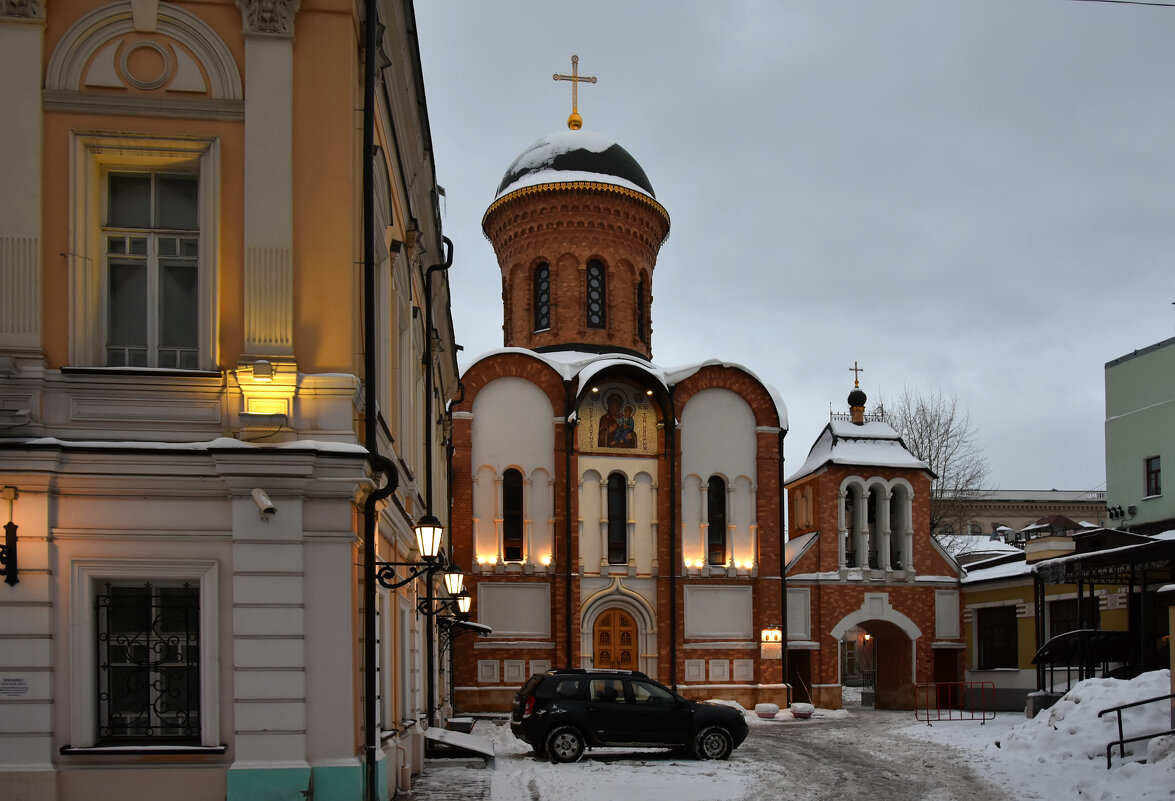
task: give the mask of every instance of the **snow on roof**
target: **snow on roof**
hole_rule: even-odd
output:
[[[984,534],[975,535],[967,534],[954,535],[939,537],[940,544],[954,557],[977,554],[1022,553],[1020,549],[1012,545]]]
[[[39,447],[50,446],[66,448],[137,450],[196,451],[227,450],[306,450],[367,455],[366,447],[353,443],[315,440],[296,440],[274,445],[262,445],[225,437],[204,441],[190,442],[88,440],[84,441],[64,440],[53,437],[44,437],[20,440],[8,440],[7,442],[22,445]]]
[[[794,564],[797,559],[804,554],[819,535],[819,531],[814,531],[792,538],[785,543],[785,565],[789,567]]]
[[[567,171],[544,170],[539,172],[528,173],[511,182],[506,188],[495,196],[495,201],[506,194],[528,187],[559,183],[589,182],[622,187],[650,197],[649,193],[635,183],[614,175],[584,171]]]
[[[510,165],[495,195],[495,201],[507,194],[526,187],[548,183],[565,183],[579,181],[591,181],[624,187],[654,199],[655,195],[644,171],[632,156],[612,138],[595,132],[580,129],[559,131],[539,138],[531,145]]]
[[[581,388],[603,371],[616,366],[629,366],[641,370],[660,383],[666,390],[709,366],[725,367],[743,371],[760,383],[768,393],[774,404],[782,429],[786,431],[789,427],[787,408],[778,390],[773,386],[762,381],[753,371],[738,363],[711,359],[692,364],[666,368],[635,355],[620,353],[591,353],[579,351],[536,351],[524,348],[504,347],[483,353],[470,362],[462,372],[467,372],[474,364],[497,355],[513,353],[532,357],[546,364],[556,371],[564,381],[578,380]]]
[[[1000,579],[1022,577],[1028,576],[1031,572],[1031,566],[1023,559],[1014,561],[998,563],[988,567],[984,567],[985,562],[974,563],[965,567],[966,575],[962,578],[961,583],[967,584]],[[989,561],[1000,561],[997,559]]]
[[[1104,503],[1106,499],[1106,490],[1059,490],[1055,489],[1045,490],[1023,489],[988,489],[983,491],[981,497],[988,501],[1025,502],[1037,502]]]
[[[914,456],[905,446],[897,432],[887,423],[880,421],[871,421],[860,425],[844,420],[831,420],[817,439],[804,463],[785,483],[789,484],[814,472],[827,464],[854,465],[929,470],[927,463]]]

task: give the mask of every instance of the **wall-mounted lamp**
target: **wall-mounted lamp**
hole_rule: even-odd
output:
[[[444,598],[433,598],[425,597],[418,600],[417,609],[419,613],[430,617],[444,613],[461,620],[465,620],[471,608],[472,598],[467,590],[463,589],[455,595]]]
[[[388,589],[398,589],[421,577],[431,578],[432,574],[447,567],[440,558],[440,546],[444,529],[439,520],[431,514],[426,514],[413,526],[420,560],[415,562],[396,562],[376,561],[376,578],[380,585]],[[407,576],[399,577],[396,568],[408,568]]]
[[[14,501],[18,498],[19,494],[16,487],[0,487],[0,500],[6,500],[9,504],[9,520],[4,526],[4,540],[0,547],[0,565],[6,583],[13,587],[18,581],[17,536],[18,527],[13,521]]]
[[[258,360],[253,363],[253,381],[261,383],[269,383],[273,381],[274,375],[274,371],[273,364],[266,360]]]
[[[783,634],[782,627],[773,626],[769,626],[761,630],[761,640],[760,653],[761,659],[774,660],[782,660],[783,654]]]

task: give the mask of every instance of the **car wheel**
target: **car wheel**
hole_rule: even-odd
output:
[[[570,763],[579,760],[585,748],[585,742],[581,733],[573,726],[568,726],[555,727],[547,736],[545,747],[552,762],[559,763]]]
[[[698,759],[728,759],[733,749],[733,740],[730,734],[724,729],[718,726],[710,726],[700,731],[694,739],[694,753]]]

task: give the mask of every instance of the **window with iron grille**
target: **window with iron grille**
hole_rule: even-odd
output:
[[[1159,456],[1145,458],[1144,464],[1145,480],[1145,496],[1158,496],[1162,494],[1161,487],[1161,465]]]
[[[541,263],[534,270],[533,288],[534,298],[534,331],[542,331],[550,328],[550,269],[548,263]]]
[[[596,260],[590,260],[587,266],[587,323],[590,328],[605,328],[605,320],[606,286],[605,270],[603,264]]]
[[[97,693],[96,744],[151,744],[156,743],[199,744],[201,740],[200,701],[200,628],[199,587],[187,584],[146,583],[128,584],[108,582],[99,586],[94,608],[96,641]]]
[[[975,609],[975,620],[977,653],[977,669],[981,670],[1018,667],[1018,654],[1017,650],[1018,630],[1015,605]]]

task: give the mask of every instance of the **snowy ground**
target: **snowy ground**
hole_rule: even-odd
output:
[[[1148,673],[1131,682],[1095,679],[1078,684],[1054,707],[1029,721],[1014,713],[1001,714],[981,725],[973,721],[916,722],[910,712],[887,712],[858,707],[835,711],[817,710],[811,720],[796,720],[785,710],[774,720],[761,720],[747,712],[752,734],[727,762],[699,762],[665,750],[596,749],[574,765],[555,765],[534,758],[526,745],[514,738],[503,720],[479,720],[474,732],[493,740],[497,757],[486,770],[466,762],[431,761],[407,801],[453,797],[473,801],[782,801],[791,799],[853,801],[1151,801],[1175,799],[1175,737],[1159,738],[1122,759],[1115,754],[1112,770],[1105,769],[1105,744],[1118,737],[1114,716],[1096,717],[1101,709],[1170,692],[1169,672]],[[1125,712],[1125,736],[1170,729],[1169,705],[1158,703]]]
[[[1154,801],[1175,798],[1175,735],[1126,746],[1126,759],[1114,748],[1111,770],[1106,768],[1106,745],[1118,739],[1116,715],[1097,716],[1100,710],[1171,693],[1169,671],[1159,669],[1131,680],[1091,679],[1076,684],[1057,704],[1030,720],[1006,714],[986,723],[980,731],[957,722],[905,728],[902,733],[958,748],[976,771],[1005,787],[1010,792],[1022,799],[1081,799],[1085,801]],[[1172,728],[1168,702],[1159,702],[1123,711],[1123,736],[1127,738]]]

